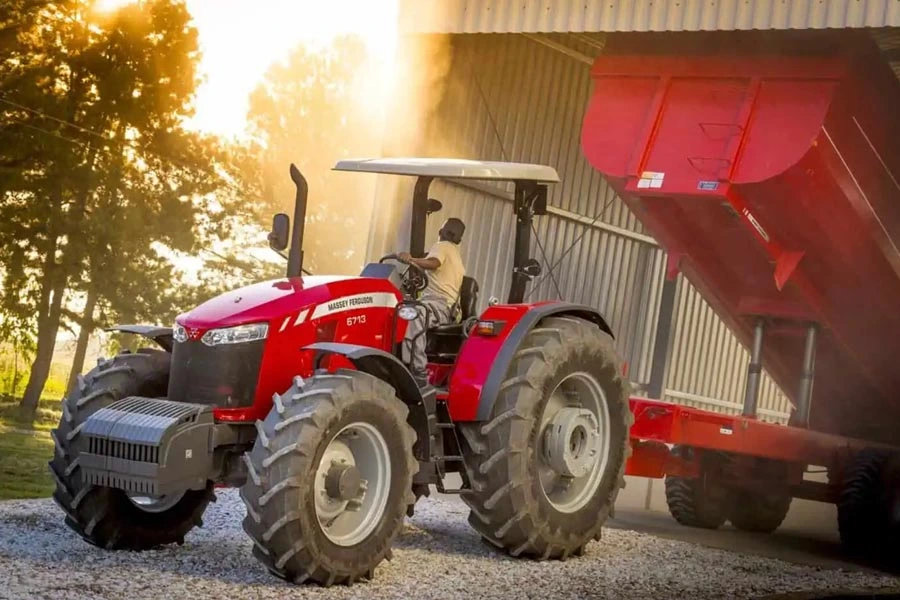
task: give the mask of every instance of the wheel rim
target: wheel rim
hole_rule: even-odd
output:
[[[155,496],[141,495],[129,493],[127,495],[131,503],[142,511],[150,513],[159,513],[167,511],[176,505],[183,497],[186,492],[182,492],[160,496]]]
[[[566,513],[576,512],[589,503],[599,486],[608,463],[610,451],[610,417],[605,393],[595,377],[585,372],[576,372],[565,377],[550,394],[541,418],[538,445],[538,473],[542,491],[549,502],[556,510]]]
[[[376,428],[368,423],[357,422],[346,426],[328,443],[316,472],[314,487],[316,514],[320,528],[329,540],[339,546],[352,546],[359,543],[372,533],[382,519],[386,508],[391,478],[391,468],[388,448],[384,438]]]

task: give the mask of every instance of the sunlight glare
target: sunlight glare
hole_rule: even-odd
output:
[[[139,0],[96,0],[93,6],[93,10],[99,13],[111,13],[126,6],[141,1]]]
[[[245,128],[249,95],[260,82],[271,64],[285,58],[300,42],[314,49],[326,48],[341,34],[357,34],[363,39],[370,57],[380,66],[371,75],[370,87],[382,112],[393,81],[398,32],[398,0],[254,0],[186,0],[198,31],[203,57],[200,64],[200,71],[204,81],[199,87],[195,103],[196,115],[186,124],[190,128],[227,137],[240,136]]]

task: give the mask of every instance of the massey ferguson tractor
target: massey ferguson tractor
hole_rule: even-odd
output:
[[[121,326],[113,330],[149,337],[159,348],[120,353],[78,379],[77,388],[63,402],[63,417],[54,432],[55,452],[50,468],[67,525],[90,543],[108,549],[142,550],[182,541],[200,521],[216,487],[238,487],[247,510],[244,525],[256,557],[275,575],[295,583],[347,584],[372,578],[417,500],[434,486],[443,492],[458,491],[471,510],[468,521],[483,539],[512,555],[557,560],[581,554],[588,543],[599,538],[623,481],[631,417],[628,388],[608,324],[593,308],[560,302],[522,303],[526,286],[541,268],[529,255],[533,217],[546,213],[547,184],[560,180],[555,170],[547,166],[451,160],[399,159],[338,162],[335,169],[416,176],[411,223],[411,253],[423,256],[426,218],[442,207],[427,195],[433,178],[461,178],[515,182],[516,233],[511,287],[506,304],[493,301],[479,314],[476,281],[466,277],[460,296],[457,323],[428,328],[429,384],[420,388],[401,358],[400,345],[409,321],[420,318],[416,296],[427,284],[427,274],[390,256],[365,267],[360,276],[302,276],[302,245],[308,185],[293,165],[290,172],[297,188],[292,230],[287,214],[275,215],[269,244],[280,253],[287,250],[287,277],[227,292],[178,317],[173,327]],[[461,489],[446,490],[445,476],[458,473]]]

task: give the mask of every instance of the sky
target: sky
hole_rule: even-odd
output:
[[[227,137],[240,135],[244,128],[249,95],[272,63],[286,57],[289,51],[301,43],[316,47],[327,46],[338,34],[355,33],[364,39],[368,49],[387,70],[394,62],[397,34],[397,0],[186,0],[198,31],[203,57],[199,68],[204,81],[198,90],[195,107],[197,113],[188,126]],[[129,0],[99,0],[103,2],[125,2]]]
[[[386,98],[384,90],[389,88],[397,40],[398,14],[398,0],[185,0],[199,34],[199,41],[203,55],[199,68],[203,82],[197,92],[195,117],[187,123],[188,127],[229,138],[240,135],[244,131],[249,96],[272,63],[284,59],[300,42],[315,49],[325,47],[336,37],[343,34],[356,34],[363,39],[371,56],[382,66],[383,73],[379,73],[382,99]],[[94,9],[103,12],[112,12],[123,6],[138,3],[143,0],[95,0]]]

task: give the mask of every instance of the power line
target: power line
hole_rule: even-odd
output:
[[[17,121],[19,120],[13,122],[26,128],[55,137],[59,139],[79,146],[88,150],[89,146],[83,142],[69,138],[58,133],[32,125],[23,121]]]
[[[39,110],[22,105],[7,99],[4,94],[0,96],[0,102],[7,104],[14,107],[28,112],[46,119],[53,121],[107,141],[112,141],[111,139],[98,132],[91,130],[71,122],[55,117]]]

